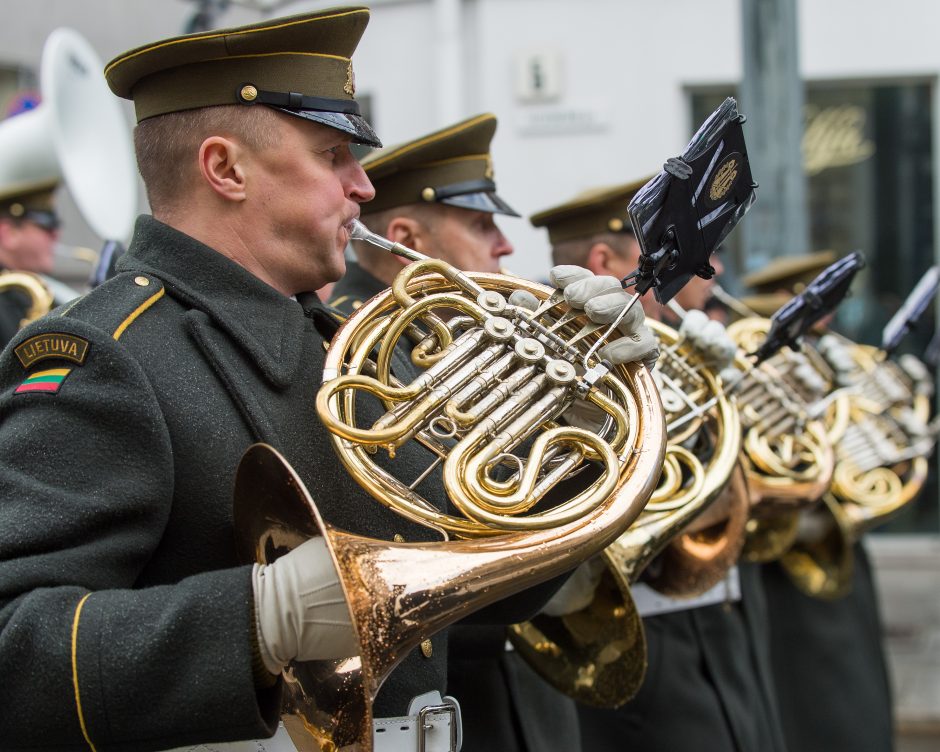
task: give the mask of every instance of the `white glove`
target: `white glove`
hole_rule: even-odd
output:
[[[269,565],[255,565],[253,572],[253,586],[256,610],[258,641],[266,668],[273,674],[278,674],[292,660],[306,661],[344,658],[356,655],[360,652],[345,598],[330,555],[322,536],[307,541]]]
[[[913,381],[915,385],[915,390],[917,394],[933,395],[933,380],[927,366],[915,356],[910,354],[904,354],[899,357],[897,362],[899,366]]]
[[[632,296],[623,290],[619,280],[611,276],[596,276],[587,269],[570,265],[560,265],[552,268],[549,277],[552,284],[563,291],[565,299],[572,308],[582,309],[591,321],[600,324],[611,324],[629,303]],[[622,336],[601,348],[597,354],[612,363],[641,362],[650,370],[654,367],[659,354],[657,339],[645,324],[645,316],[639,304],[633,306],[616,327]]]
[[[792,376],[802,387],[804,391],[810,395],[810,399],[815,401],[822,398],[827,393],[827,383],[819,372],[804,356],[800,359],[798,363],[791,371]]]
[[[706,363],[712,370],[720,372],[730,366],[738,349],[736,343],[728,336],[724,325],[720,322],[709,318],[702,310],[689,310],[685,315],[678,331],[686,340],[701,356]]]
[[[581,610],[589,605],[593,599],[595,591],[606,567],[606,563],[601,556],[597,556],[580,564],[552,598],[546,603],[541,612],[549,616],[558,617],[567,615]]]
[[[816,347],[830,366],[836,372],[837,380],[842,384],[847,384],[853,381],[853,375],[857,369],[854,359],[845,344],[837,337],[827,333],[818,340]]]

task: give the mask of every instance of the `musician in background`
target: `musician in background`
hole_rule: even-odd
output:
[[[598,275],[608,275],[621,279],[636,269],[641,253],[639,243],[626,216],[626,206],[635,193],[654,176],[648,177],[623,185],[602,187],[585,191],[567,204],[535,214],[531,218],[534,227],[548,227],[552,250],[553,263],[582,265]],[[686,310],[705,310],[712,298],[711,290],[716,282],[695,276],[678,291],[673,300]],[[670,324],[676,322],[676,314],[669,308],[658,304],[651,289],[642,299],[646,315]],[[723,272],[723,266],[716,252],[710,260],[718,276]],[[623,202],[623,212],[613,217],[611,207],[619,201]],[[558,226],[565,221],[566,227]]]
[[[714,752],[782,752],[786,749],[777,713],[770,663],[766,647],[767,614],[758,567],[739,563],[740,599],[726,600],[726,589],[720,586],[699,599],[675,600],[668,611],[655,612],[638,593],[636,599],[645,627],[649,659],[645,682],[633,699],[615,710],[578,706],[583,749],[595,752],[619,752],[630,749],[659,752],[701,748]],[[626,211],[629,202],[647,180],[587,191],[571,200],[531,216],[532,225],[547,229],[554,263],[583,265],[598,274],[622,278],[636,269],[641,252]],[[686,309],[703,308],[713,283],[696,277],[675,298]],[[674,324],[676,317],[670,310],[657,304],[650,293],[642,299],[646,315]],[[714,255],[710,261],[720,273],[721,265]]]
[[[462,270],[472,272],[496,272],[513,249],[497,225],[495,215],[520,216],[497,194],[490,147],[498,122],[492,114],[481,114],[402,144],[372,153],[361,162],[376,191],[376,197],[363,207],[362,221],[374,232],[433,257],[440,258]],[[449,630],[448,692],[460,699],[465,724],[463,752],[577,752],[580,748],[574,702],[542,681],[516,654],[508,650],[504,625],[458,625]],[[407,261],[362,242],[353,242],[358,262],[348,262],[346,275],[335,286],[331,305],[348,316],[365,300],[388,287]]]
[[[798,589],[780,564],[774,561],[761,567],[768,607],[771,656],[782,724],[789,749],[804,752],[884,752],[894,748],[893,710],[890,683],[883,647],[879,603],[870,561],[862,540],[853,545],[854,564],[850,591],[836,600],[813,598]],[[749,293],[741,302],[761,316],[770,316],[838,258],[831,250],[775,259],[767,267],[741,279]]]
[[[53,252],[58,239],[60,222],[54,206],[55,181],[47,181],[24,188],[30,176],[24,176],[16,184],[0,189],[0,272],[23,272],[48,274],[53,269]],[[16,334],[31,308],[32,299],[19,287],[5,288],[0,275],[0,350]]]
[[[499,272],[502,258],[514,252],[512,246],[497,226],[495,215],[520,216],[496,194],[490,146],[498,122],[492,114],[481,114],[412,141],[372,153],[362,160],[363,167],[376,189],[376,197],[363,207],[362,221],[370,230],[422,253],[439,258],[464,271]],[[408,261],[363,242],[353,242],[357,262],[348,264],[346,274],[333,288],[330,304],[347,315],[369,297],[390,286],[395,276]]]

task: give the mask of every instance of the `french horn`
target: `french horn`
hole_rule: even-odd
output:
[[[482,607],[565,572],[605,548],[640,514],[660,475],[665,447],[664,419],[656,386],[642,364],[611,367],[593,355],[606,333],[564,303],[563,297],[542,285],[492,274],[468,274],[391,242],[358,225],[353,235],[414,261],[397,275],[392,288],[368,300],[349,317],[330,342],[316,408],[344,468],[379,502],[440,532],[440,543],[391,543],[349,534],[324,523],[298,478],[270,448],[254,446],[239,468],[236,490],[236,526],[241,532],[240,552],[250,560],[268,562],[310,537],[323,534],[334,557],[360,645],[360,655],[346,660],[290,664],[285,673],[284,725],[299,748],[329,750],[372,750],[371,704],[385,678],[403,658],[429,636]],[[449,499],[460,515],[439,510],[377,461],[381,451],[391,455],[414,439],[435,454]],[[560,417],[575,400],[588,400],[608,417],[597,433],[559,423]],[[417,339],[411,359],[425,369],[409,384],[399,383],[390,372],[391,355],[408,337]],[[378,399],[386,412],[370,425],[358,425],[357,403]],[[573,476],[581,490],[557,503],[551,497],[554,484]]]
[[[818,501],[829,488],[835,468],[834,441],[838,440],[847,425],[848,406],[845,395],[834,394],[834,385],[824,363],[810,350],[795,352],[785,348],[756,366],[741,354],[734,362],[740,373],[738,381],[731,385],[739,405],[744,432],[742,461],[745,466],[752,507],[743,554],[745,561],[764,562],[778,559],[796,540],[800,510]],[[772,320],[761,317],[747,317],[728,325],[727,332],[743,352],[753,352],[765,340]],[[827,402],[822,401],[830,395],[835,395]]]
[[[509,638],[518,653],[551,685],[583,704],[599,707],[618,707],[633,697],[643,681],[647,656],[636,648],[636,639],[623,640],[614,628],[628,619],[642,627],[631,598],[625,602],[621,596],[647,572],[645,581],[663,593],[676,597],[699,595],[723,579],[741,551],[749,506],[745,489],[731,496],[728,518],[693,533],[686,529],[723,491],[737,468],[742,436],[737,408],[722,388],[719,375],[706,365],[699,351],[689,343],[683,333],[654,320],[646,321],[660,341],[660,354],[653,374],[666,416],[667,444],[663,475],[639,518],[602,553],[607,566],[591,603],[585,609],[559,618],[541,613],[528,622],[511,626]],[[648,571],[655,560],[655,572]]]
[[[51,291],[39,276],[29,272],[17,271],[0,272],[0,294],[10,291],[14,291],[20,294],[28,301],[23,318],[19,324],[20,329],[49,312],[54,304],[54,299]]]
[[[928,475],[928,458],[933,448],[934,432],[930,425],[932,384],[927,369],[915,358],[905,355],[897,362],[886,359],[882,352],[872,347],[858,344],[831,333],[819,338],[817,348],[836,370],[850,406],[848,424],[836,446],[836,462],[832,485],[823,498],[824,506],[820,511],[835,523],[825,525],[823,534],[798,540],[781,558],[781,564],[794,583],[806,594],[825,599],[841,598],[850,589],[853,563],[853,545],[866,532],[887,521],[919,494]]]

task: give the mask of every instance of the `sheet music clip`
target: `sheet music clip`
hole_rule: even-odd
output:
[[[851,283],[858,271],[865,267],[864,256],[856,251],[837,261],[824,270],[801,292],[775,312],[771,318],[771,327],[763,343],[750,356],[755,357],[757,363],[766,360],[785,346],[795,350],[799,348],[802,337],[822,318],[835,310],[848,293]]]
[[[636,293],[643,294],[652,288],[659,303],[666,304],[694,275],[709,279],[716,273],[709,259],[754,202],[756,185],[752,179],[742,127],[745,118],[737,112],[737,104],[733,98],[728,98],[700,127],[681,156],[668,159],[660,173],[638,191],[628,207],[631,222],[642,252],[638,270],[621,280],[624,287],[635,286]]]

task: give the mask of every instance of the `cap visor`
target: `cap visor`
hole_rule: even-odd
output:
[[[333,128],[351,136],[353,142],[381,149],[382,144],[375,132],[366,120],[360,115],[336,112],[313,110],[296,110],[279,107],[273,107],[282,112]]]
[[[438,202],[466,209],[484,212],[502,214],[517,217],[521,216],[514,210],[494,192],[486,191],[460,194],[439,199]]]

